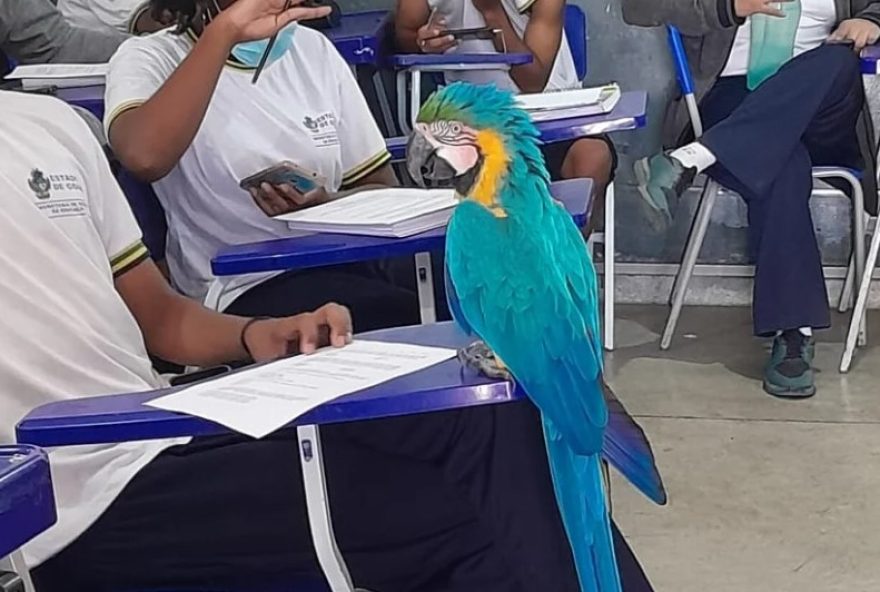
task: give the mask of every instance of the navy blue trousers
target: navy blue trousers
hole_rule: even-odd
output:
[[[754,330],[757,335],[770,335],[777,331],[802,327],[827,328],[831,323],[819,250],[809,207],[812,185],[811,170],[813,166],[844,166],[857,169],[861,164],[856,135],[856,122],[864,102],[858,59],[852,49],[841,45],[823,45],[791,60],[775,75],[751,92],[746,88],[745,77],[721,77],[701,102],[700,109],[706,131],[701,142],[715,154],[718,163],[706,172],[718,182],[742,195],[749,207],[750,246],[756,269],[753,303]]]

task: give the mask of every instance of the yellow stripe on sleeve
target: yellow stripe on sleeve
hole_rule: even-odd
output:
[[[391,154],[385,149],[384,149],[359,165],[347,172],[343,175],[342,184],[343,187],[349,186],[368,176],[386,164],[391,160]]]
[[[111,268],[114,278],[119,277],[149,257],[149,254],[146,247],[140,239],[124,249],[118,254],[111,258]]]

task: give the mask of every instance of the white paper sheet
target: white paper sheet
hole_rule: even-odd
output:
[[[373,225],[392,224],[453,207],[458,203],[452,189],[431,190],[408,188],[384,188],[358,192],[340,199],[293,213],[277,216],[276,219],[291,222],[321,223],[328,224]]]
[[[310,410],[343,395],[350,394],[450,359],[456,355],[456,350],[407,344],[357,340],[342,349],[326,348],[312,355],[289,358],[199,384],[145,403],[156,408],[184,413],[217,422],[235,431],[257,438],[263,437],[279,429]]]

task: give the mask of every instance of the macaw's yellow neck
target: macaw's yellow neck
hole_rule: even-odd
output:
[[[498,215],[506,215],[498,202],[498,196],[504,176],[507,171],[510,160],[502,138],[498,133],[491,130],[482,130],[477,133],[477,144],[483,157],[483,163],[476,182],[472,190],[472,198],[479,203],[490,209]]]

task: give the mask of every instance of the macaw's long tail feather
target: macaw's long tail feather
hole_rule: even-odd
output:
[[[542,415],[542,419],[549,462],[559,509],[570,544],[582,592],[622,592],[610,526],[606,494],[599,455],[576,455],[549,419]]]
[[[618,470],[638,489],[658,505],[665,505],[667,496],[650,444],[644,432],[628,412],[600,375],[598,379],[603,391],[609,414],[608,424],[605,431],[602,452],[605,459]]]

